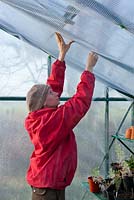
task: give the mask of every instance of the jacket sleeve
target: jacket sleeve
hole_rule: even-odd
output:
[[[63,114],[65,118],[64,120],[65,126],[69,128],[70,127],[71,129],[75,127],[77,124],[83,117],[86,113],[90,107],[92,99],[94,88],[95,82],[95,78],[93,74],[88,71],[84,71],[81,76],[81,80],[77,87],[77,91],[76,94],[63,105],[63,110],[64,114]]]
[[[60,97],[63,90],[64,82],[65,73],[66,65],[65,67],[65,62],[62,62],[58,60],[57,60],[52,64],[51,73],[48,79],[47,80],[47,84],[51,86],[53,90],[54,91],[58,93],[59,94],[59,98]]]

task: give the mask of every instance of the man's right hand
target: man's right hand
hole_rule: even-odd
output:
[[[98,55],[94,52],[90,52],[92,53],[89,53],[87,60],[86,66],[86,70],[92,72],[93,70],[93,68],[97,62],[98,58]]]
[[[59,51],[59,55],[58,60],[63,61],[64,61],[65,56],[71,45],[74,41],[72,39],[70,42],[66,44],[63,38],[60,33],[56,32],[55,35],[56,33],[56,40],[58,45]]]

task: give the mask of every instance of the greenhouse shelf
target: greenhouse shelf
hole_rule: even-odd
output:
[[[129,150],[129,152],[131,152],[134,156],[134,151],[130,148],[129,147],[129,146],[124,143],[127,142],[134,142],[134,140],[128,139],[127,139],[122,135],[118,135],[120,134],[116,135],[112,135],[113,138],[118,140],[125,148]]]
[[[101,200],[106,200],[108,199],[104,197],[103,198],[102,193],[96,193],[90,192],[89,187],[89,186],[88,182],[82,182],[82,185],[85,190],[85,192],[81,199],[82,200],[84,200],[87,194],[91,194],[95,196],[97,198]]]
[[[134,142],[134,139],[128,139],[126,138],[122,135],[112,135],[112,137],[126,141],[133,142]]]

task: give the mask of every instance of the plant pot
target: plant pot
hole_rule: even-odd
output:
[[[107,197],[106,195],[107,200],[115,200],[114,193],[112,192],[107,192]]]
[[[100,192],[99,184],[96,182],[94,182],[92,177],[90,177],[92,176],[88,177],[89,188],[90,192],[96,193]]]
[[[129,193],[125,193],[119,194],[116,198],[115,196],[115,200],[134,200],[134,198],[133,194],[128,192]]]
[[[112,184],[108,186],[105,192],[106,196],[108,200],[115,200],[114,196],[115,190],[115,184]]]
[[[134,126],[129,127],[131,128],[131,139],[134,140]]]
[[[125,136],[125,138],[130,139],[131,139],[131,135],[132,131],[131,128],[127,128],[129,129],[126,129]]]
[[[134,183],[133,178],[134,177],[124,176],[123,180],[124,186],[126,191],[131,192],[133,187],[134,187]]]

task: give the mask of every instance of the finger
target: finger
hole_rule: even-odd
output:
[[[95,54],[93,56],[96,61],[98,58],[98,56],[99,55]]]
[[[93,56],[94,54],[94,52],[92,51],[88,54]]]
[[[95,54],[94,58],[97,63],[98,58],[97,54],[96,56]]]
[[[94,57],[97,58],[98,58],[98,56],[95,52]]]
[[[61,42],[61,37],[60,39],[59,33],[55,32],[55,34],[57,42]]]
[[[59,41],[65,43],[63,38],[60,33],[56,32],[57,38],[58,36]]]
[[[93,55],[97,54],[93,51],[89,52]]]
[[[55,31],[56,36],[60,39],[61,37],[60,33],[56,32]]]
[[[95,57],[96,58],[98,58],[98,56],[96,52],[91,51],[91,55]]]
[[[72,40],[68,43],[69,46],[76,41]]]

